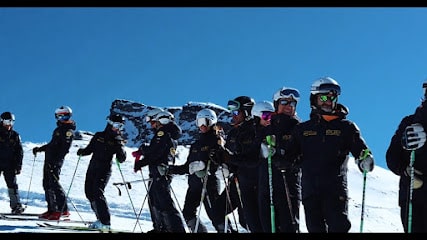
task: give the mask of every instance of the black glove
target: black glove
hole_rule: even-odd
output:
[[[84,149],[81,148],[77,150],[77,155],[80,156],[83,154]]]
[[[21,169],[15,169],[15,174],[18,175],[21,173]]]
[[[32,150],[34,155],[38,154],[36,153],[39,152],[39,147],[34,147],[33,150]]]
[[[136,172],[141,170],[142,168],[143,167],[147,165],[148,165],[148,161],[147,160],[143,158],[143,159],[137,161],[136,159],[135,161],[134,166],[134,170],[135,174]]]

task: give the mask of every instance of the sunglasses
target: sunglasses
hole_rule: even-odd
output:
[[[299,92],[295,89],[284,89],[280,91],[280,94],[282,98],[288,98],[293,97],[295,99],[299,99],[300,97],[300,96]]]
[[[122,130],[124,126],[124,124],[119,122],[114,122],[110,120],[107,120],[107,121],[113,128],[117,129]]]
[[[283,99],[278,102],[282,105],[289,105],[293,107],[296,107],[297,103],[296,101],[291,101]]]
[[[337,97],[336,95],[331,95],[333,96],[327,95],[319,95],[319,98],[321,102],[325,102],[329,100],[332,102],[336,102],[338,98]]]
[[[66,121],[70,119],[70,115],[68,114],[64,114],[58,113],[60,114],[55,114],[55,118],[60,121]]]
[[[14,124],[14,120],[10,119],[4,119],[2,121],[4,126],[5,125],[13,125]]]
[[[262,112],[261,119],[266,120],[264,121],[268,121],[271,120],[272,114],[274,113],[270,112],[265,111],[267,112]]]

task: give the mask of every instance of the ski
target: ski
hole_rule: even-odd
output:
[[[93,222],[88,221],[76,220],[72,220],[69,218],[62,218],[58,220],[54,220],[42,219],[37,216],[29,215],[4,215],[0,214],[0,218],[1,220],[20,221],[34,221],[53,222],[57,222],[74,223],[78,223],[89,224]]]
[[[106,230],[96,229],[90,228],[86,226],[81,226],[61,225],[55,225],[44,222],[45,223],[38,223],[36,224],[40,227],[52,229],[66,230],[77,231],[91,232],[106,233],[132,233],[134,232],[124,230],[120,230],[112,229]]]
[[[41,214],[39,213],[26,213],[24,212],[20,214],[14,214],[9,212],[7,213],[0,213],[1,216],[38,216]]]

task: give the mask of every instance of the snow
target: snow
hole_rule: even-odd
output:
[[[112,229],[136,232],[147,232],[153,228],[147,203],[145,182],[137,180],[148,178],[148,168],[144,167],[142,172],[134,173],[133,169],[134,159],[130,153],[137,149],[126,147],[127,155],[126,161],[120,165],[120,170],[117,164],[112,164],[112,175],[110,181],[105,190],[105,195],[110,208]],[[398,206],[398,177],[389,170],[376,166],[372,172],[367,174],[366,184],[363,228],[363,232],[375,232],[380,233],[403,232],[400,220],[400,210]],[[77,149],[86,146],[92,136],[84,134],[82,140],[75,140],[66,157],[60,176],[60,181],[70,201],[68,202],[72,220],[94,221],[96,218],[84,193],[84,185],[85,175],[91,155],[79,158],[76,153]],[[42,183],[42,173],[44,158],[44,152],[39,153],[35,158],[32,152],[32,148],[46,143],[23,142],[24,154],[22,173],[17,178],[22,203],[26,208],[25,213],[41,213],[47,210]],[[360,232],[363,185],[363,177],[351,157],[349,164],[349,170],[348,174],[350,199],[349,204],[349,214],[352,225],[350,232]],[[42,221],[38,220],[18,221],[0,220],[0,233],[24,232],[29,233],[41,233],[64,232],[63,230],[51,230],[38,227],[37,223]],[[178,208],[182,210],[187,187],[187,176],[175,175],[172,182],[173,197]],[[10,213],[8,192],[3,177],[1,177],[0,184],[0,212]],[[178,146],[179,156],[175,164],[184,163],[188,154],[188,146]],[[207,217],[206,212],[202,208],[201,215],[201,220],[207,227],[209,232],[216,232]],[[305,225],[303,206],[301,204],[300,221],[301,232],[307,232]],[[122,181],[138,181],[130,184],[131,188],[127,191],[125,185],[113,185]],[[84,226],[84,223],[67,223],[55,221],[51,224],[77,225]],[[240,226],[239,232],[246,232]],[[238,219],[237,210],[234,215]],[[138,222],[136,216],[140,216]],[[234,217],[230,216],[233,222]]]

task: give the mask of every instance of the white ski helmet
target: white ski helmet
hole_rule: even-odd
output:
[[[297,102],[298,102],[300,98],[300,94],[298,90],[294,88],[286,87],[281,87],[273,96],[273,101],[275,109],[277,110],[278,106],[279,100],[283,98],[292,98]]]
[[[55,110],[55,118],[60,121],[66,121],[70,119],[72,115],[72,109],[70,107],[66,106],[61,106]]]
[[[217,116],[215,112],[213,110],[209,109],[203,109],[199,111],[196,116],[196,125],[199,127],[203,125],[210,127],[217,123]]]
[[[164,111],[163,109],[156,107],[154,107],[154,108],[148,111],[146,116],[145,119],[146,122],[151,122],[149,121],[155,120],[156,115],[159,113]]]
[[[156,115],[154,119],[160,123],[160,124],[165,125],[173,121],[174,119],[174,115],[171,113],[167,111],[161,111]]]
[[[337,81],[330,77],[324,77],[317,79],[311,86],[310,94],[315,95],[321,93],[328,94],[326,93],[332,92],[337,95],[340,95],[341,91],[340,85],[339,85]]]
[[[275,112],[275,109],[273,105],[274,104],[269,101],[258,101],[260,102],[256,102],[251,111],[252,115],[261,118],[263,113],[264,112]]]

